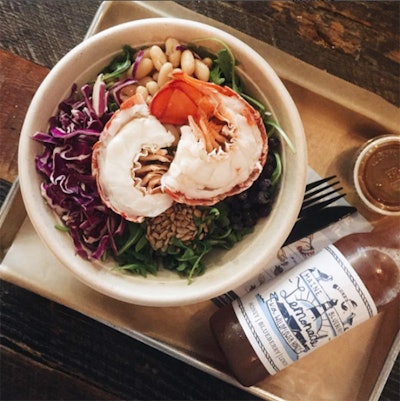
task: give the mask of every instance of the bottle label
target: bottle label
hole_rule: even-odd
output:
[[[233,308],[248,339],[269,374],[273,375],[309,353],[350,329],[374,316],[377,312],[375,304],[363,283],[348,261],[335,246],[330,245],[314,256],[304,261],[266,286],[262,286],[244,297],[233,302]]]

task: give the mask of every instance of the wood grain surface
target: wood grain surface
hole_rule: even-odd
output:
[[[0,142],[0,178],[11,183],[17,178],[17,158],[19,137],[25,115],[34,93],[41,82],[48,73],[48,69],[39,65],[29,62],[21,57],[17,57],[12,53],[0,49],[0,66],[1,76],[8,79],[0,79],[0,127],[1,131]]]
[[[0,336],[1,400],[53,400],[57,399],[86,400],[136,399],[141,400],[248,400],[256,398],[241,390],[220,381],[167,355],[159,352],[127,336],[69,309],[2,280],[0,290],[1,319]],[[179,1],[183,6],[223,22],[264,41],[315,66],[371,91],[395,105],[400,105],[399,78],[399,20],[400,2],[332,2],[328,1],[294,2],[273,1],[267,2],[245,1]],[[0,0],[0,170],[0,188],[2,200],[17,174],[17,154],[18,138],[26,110],[36,89],[50,68],[70,49],[82,40],[100,4],[100,0]],[[399,362],[397,362],[379,400],[386,401],[400,399],[399,382]]]
[[[400,52],[399,47],[399,2],[365,1],[247,1],[217,2],[218,6],[211,1],[177,1],[184,6],[223,22],[266,42],[304,61],[330,73],[378,94],[394,104],[400,106],[399,73]]]

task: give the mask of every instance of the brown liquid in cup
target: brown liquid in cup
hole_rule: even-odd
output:
[[[368,201],[377,207],[390,211],[400,211],[400,141],[392,140],[394,141],[386,142],[373,148],[368,152],[360,163],[358,176],[361,189]]]

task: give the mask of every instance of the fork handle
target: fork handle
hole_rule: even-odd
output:
[[[331,207],[326,207],[317,211],[313,214],[299,219],[294,226],[283,246],[285,246],[307,236],[319,231],[357,211],[356,207],[348,206],[333,206]]]

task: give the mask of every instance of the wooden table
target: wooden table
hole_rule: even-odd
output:
[[[3,281],[0,288],[1,304],[1,399],[152,399],[255,399],[251,395],[227,384],[74,311]],[[393,104],[400,106],[398,67],[400,59],[399,38],[399,20],[400,2],[268,2],[240,1],[226,2],[204,1],[181,1],[183,6],[223,22],[266,42],[306,62],[377,94]],[[17,175],[17,142],[24,115],[35,90],[50,68],[70,49],[83,39],[101,1],[90,0],[0,0],[0,114],[1,118],[0,155],[1,202]],[[397,362],[381,396],[381,401],[399,399],[399,363]]]

